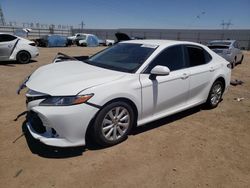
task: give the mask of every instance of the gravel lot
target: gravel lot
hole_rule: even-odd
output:
[[[24,65],[12,63],[0,63],[0,170],[0,187],[37,187],[41,188],[52,187],[174,187],[250,187],[250,52],[244,52],[245,56],[243,63],[233,70],[232,79],[238,79],[245,81],[243,85],[231,86],[218,107],[212,110],[205,110],[198,107],[143,126],[136,129],[125,142],[110,148],[101,149],[93,146],[63,149],[48,147],[32,139],[29,134],[22,135],[26,130],[24,125],[25,115],[16,120],[17,116],[26,110],[24,90],[19,96],[15,92],[20,82],[33,71],[39,67],[52,61],[57,52],[62,52],[72,56],[83,56],[90,55],[102,49],[102,47],[94,48],[70,47],[68,48],[40,48],[40,55],[34,62]],[[238,102],[233,98],[244,97],[242,101]]]

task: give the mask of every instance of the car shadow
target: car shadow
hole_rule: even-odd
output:
[[[84,152],[88,150],[97,150],[104,149],[104,147],[98,146],[89,135],[86,137],[86,146],[63,148],[58,147],[48,146],[33,138],[28,129],[26,125],[26,121],[24,121],[22,125],[22,130],[29,148],[33,154],[36,154],[42,157],[47,158],[69,158],[83,155]],[[144,125],[142,126],[136,127],[131,131],[130,135],[137,135],[142,133],[162,126],[181,119],[185,117],[196,113],[200,111],[204,108],[201,104],[200,106],[195,107],[176,114],[161,119]]]
[[[17,67],[16,66],[16,65],[20,65],[22,64],[16,61],[0,61],[0,66]],[[31,64],[37,62],[36,60],[32,60],[28,63],[26,64]]]

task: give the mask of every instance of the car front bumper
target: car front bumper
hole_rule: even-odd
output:
[[[87,104],[83,104],[68,106],[39,106],[34,103],[40,104],[39,100],[37,101],[32,101],[27,104],[28,110],[27,123],[27,127],[32,136],[36,139],[47,145],[61,147],[69,147],[85,145],[85,137],[88,126],[98,110],[98,108],[91,106]]]

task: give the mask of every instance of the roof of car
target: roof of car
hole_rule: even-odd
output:
[[[120,42],[123,43],[130,43],[139,44],[152,45],[163,46],[167,46],[179,44],[187,44],[196,45],[200,45],[200,44],[192,42],[183,41],[169,40],[162,40],[148,39],[144,39],[142,40],[131,40]]]

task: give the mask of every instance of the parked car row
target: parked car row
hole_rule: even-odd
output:
[[[97,37],[96,35],[83,33],[77,33],[73,36],[68,37],[68,41],[69,40],[73,43],[71,44],[75,44],[79,46],[84,46],[93,47],[101,45],[105,46],[109,46],[114,44],[115,42],[114,40],[106,39],[108,40],[103,40]]]
[[[75,35],[70,37],[66,37],[58,35],[46,35],[38,39],[33,40],[34,42],[28,40],[17,36],[3,33],[0,33],[0,61],[8,61],[15,60],[21,63],[29,63],[30,59],[35,57],[39,55],[38,49],[34,46],[47,47],[63,47],[68,46],[74,44],[81,46],[95,47],[100,45],[109,46],[113,45],[118,42],[132,40],[141,39],[143,38],[130,37],[124,33],[119,33],[119,32],[115,34],[117,39],[116,41],[108,39],[107,40],[103,40],[92,34],[80,33],[75,34]],[[240,49],[238,42],[235,40],[215,40],[210,42],[209,42],[207,46],[216,53],[231,63],[231,68],[234,68],[236,64],[242,63],[244,56]]]

